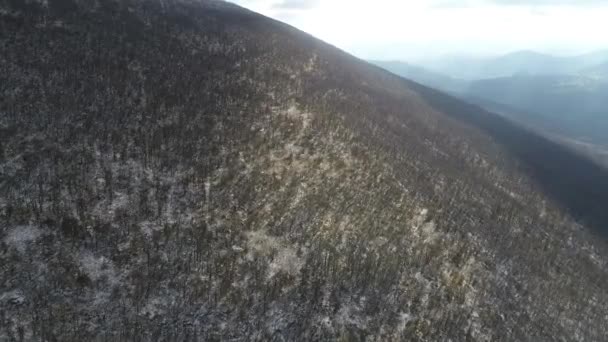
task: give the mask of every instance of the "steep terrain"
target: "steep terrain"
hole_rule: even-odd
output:
[[[608,249],[601,235],[607,226],[608,180],[605,170],[494,115],[371,66],[286,25],[226,3],[213,1],[63,0],[34,1],[0,0],[0,287],[0,340],[84,341],[229,340],[320,340],[487,341],[604,340],[608,310]]]

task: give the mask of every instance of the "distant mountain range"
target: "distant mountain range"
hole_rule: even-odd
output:
[[[593,77],[597,77],[606,79],[607,77],[608,79],[608,62],[603,63],[590,68],[586,70],[585,71],[584,73]]]
[[[442,90],[449,93],[461,93],[467,89],[469,82],[458,78],[448,76],[448,75],[432,71],[426,68],[399,61],[376,61],[372,60],[371,63],[381,67],[398,75],[404,77],[433,88]]]
[[[542,76],[538,75],[517,75],[509,77],[475,81],[471,83],[468,89],[464,94],[466,98],[479,98],[509,105],[514,108],[537,114],[543,120],[536,120],[533,124],[543,127],[547,127],[556,132],[578,139],[600,143],[608,145],[608,112],[608,82],[585,76],[555,75]],[[525,121],[527,117],[517,118]]]
[[[521,73],[534,75],[561,74],[578,74],[608,61],[608,50],[604,50],[576,56],[554,56],[531,51],[520,51],[496,57],[486,58],[452,57],[447,57],[429,61],[421,64],[424,68],[453,77],[470,80],[505,77]]]
[[[608,51],[601,51],[573,57],[557,57],[529,51],[522,51],[495,58],[487,59],[461,58],[448,58],[429,63],[426,67],[416,66],[403,62],[371,61],[373,63],[399,75],[459,97],[490,110],[505,109],[499,111],[504,115],[534,128],[571,139],[604,146],[608,146],[608,60]]]

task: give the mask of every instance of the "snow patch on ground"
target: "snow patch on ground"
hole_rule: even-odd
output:
[[[400,333],[404,331],[406,328],[408,323],[414,319],[414,318],[410,313],[400,312],[399,315],[399,321],[398,330]]]
[[[93,211],[93,215],[97,218],[104,221],[111,221],[115,216],[117,211],[121,209],[127,208],[129,201],[129,196],[124,193],[115,192],[113,200],[110,202],[108,199],[98,202]]]
[[[126,208],[128,204],[129,200],[129,198],[126,194],[122,193],[115,193],[115,195],[114,199],[110,205],[109,210],[113,216],[118,209]]]
[[[166,301],[160,298],[151,298],[153,299],[149,300],[145,307],[143,308],[141,313],[148,317],[148,318],[152,319],[157,316],[160,316],[166,313],[164,308],[167,304]]]
[[[317,54],[315,53],[314,52],[312,56],[304,66],[304,72],[309,73],[317,69],[317,66],[319,58]]]
[[[139,224],[142,234],[148,238],[151,238],[154,232],[154,231],[158,231],[162,229],[161,228],[158,224],[153,223],[149,221],[144,221],[139,223]]]
[[[0,294],[0,303],[6,304],[7,303],[14,305],[20,305],[24,303],[25,301],[25,297],[21,292],[20,290],[13,290]]]
[[[42,235],[41,231],[38,227],[30,225],[24,225],[20,226],[17,226],[10,231],[4,241],[10,246],[14,247],[20,252],[24,252],[28,243],[34,242],[37,239]]]
[[[436,230],[436,226],[433,220],[428,220],[428,209],[424,208],[419,211],[419,213],[413,218],[412,225],[412,229],[415,235],[416,236],[422,239],[424,243],[430,243],[434,241],[439,238],[439,234]]]
[[[295,105],[293,105],[286,110],[288,111],[285,111],[285,115],[289,118],[295,121],[301,121],[302,125],[302,129],[300,133],[302,133],[309,128],[312,121],[312,114],[310,113],[300,111]]]
[[[270,265],[269,278],[274,277],[277,273],[282,272],[286,273],[292,276],[297,276],[304,265],[304,260],[297,255],[297,251],[295,248],[286,246],[279,250],[278,250],[277,254],[273,260]]]
[[[271,255],[272,251],[280,247],[280,241],[275,237],[268,235],[264,230],[259,230],[257,231],[252,231],[247,233],[247,245],[250,250],[258,253],[265,256]]]
[[[114,285],[118,284],[119,280],[112,261],[108,259],[103,256],[94,256],[90,251],[85,251],[80,253],[80,257],[77,261],[80,266],[82,271],[86,273],[92,281],[97,281],[105,278],[109,284]]]
[[[282,272],[294,276],[298,276],[305,263],[304,257],[306,253],[306,249],[297,247],[288,243],[283,242],[281,239],[268,235],[265,230],[247,232],[247,247],[249,251],[247,258],[252,261],[255,253],[268,257],[273,256],[273,258],[269,265],[268,279],[272,278],[277,274]]]
[[[336,323],[341,326],[349,328],[350,327],[356,327],[359,329],[365,329],[369,321],[366,317],[362,316],[362,309],[357,304],[353,303],[349,303],[349,304],[342,306],[336,316]]]

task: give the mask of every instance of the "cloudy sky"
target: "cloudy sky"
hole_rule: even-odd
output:
[[[526,49],[559,54],[572,54],[599,49],[608,49],[608,0],[230,0],[240,5],[290,24],[363,58],[416,60],[439,55],[488,55]]]

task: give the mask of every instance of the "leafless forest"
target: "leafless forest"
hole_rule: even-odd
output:
[[[299,340],[384,341],[601,341],[607,337],[608,301],[608,210],[608,172],[587,160],[494,115],[371,66],[290,27],[229,4],[215,1],[97,0],[0,1],[0,340],[14,341],[187,341],[295,341]]]

